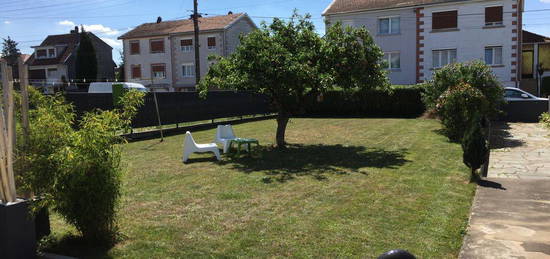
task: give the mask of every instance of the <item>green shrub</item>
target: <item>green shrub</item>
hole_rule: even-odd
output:
[[[481,116],[477,115],[471,124],[471,125],[465,134],[462,141],[463,157],[463,163],[471,169],[471,181],[477,179],[476,170],[478,170],[483,164],[487,162],[487,157],[489,150],[485,136],[483,134],[481,124],[480,117]]]
[[[504,90],[496,77],[493,73],[491,68],[481,61],[475,61],[467,63],[453,63],[435,71],[432,80],[426,83],[426,87],[423,96],[423,100],[428,110],[432,111],[436,110],[436,106],[441,95],[447,91],[450,87],[465,83],[481,91],[489,103],[489,108],[480,115],[483,117],[489,117],[498,115],[500,108],[504,102]]]
[[[545,127],[550,129],[550,113],[543,113],[540,117],[540,123],[544,125],[542,126],[546,126]]]
[[[490,109],[490,104],[481,91],[465,83],[458,84],[460,85],[449,87],[439,98],[436,107],[436,113],[439,116],[444,127],[444,131],[451,141],[460,142],[466,131],[470,126],[472,122],[472,118],[478,114],[486,114],[488,109]]]
[[[21,155],[20,180],[26,188],[42,198],[38,206],[48,206],[59,213],[68,222],[72,224],[82,233],[83,237],[91,241],[101,242],[112,241],[117,231],[116,224],[116,212],[117,202],[120,195],[120,180],[122,169],[120,162],[121,156],[118,144],[123,143],[124,139],[119,135],[122,130],[129,126],[138,106],[143,103],[143,93],[131,91],[121,98],[123,108],[110,111],[97,111],[85,113],[79,122],[75,121],[76,116],[71,105],[66,103],[62,96],[44,96],[30,87],[30,101],[31,109],[29,114],[30,128],[29,145],[18,146]]]

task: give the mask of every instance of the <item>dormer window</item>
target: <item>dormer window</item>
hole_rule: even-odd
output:
[[[56,53],[54,52],[56,52],[55,48],[51,48],[53,49],[48,49],[48,57],[50,58],[54,58],[56,57]]]
[[[41,50],[37,50],[36,53],[37,58],[47,58],[47,50],[45,49],[39,49]]]

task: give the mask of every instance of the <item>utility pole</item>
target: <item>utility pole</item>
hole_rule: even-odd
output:
[[[200,16],[198,12],[198,0],[194,0],[194,11],[192,15],[192,17],[194,24],[194,37],[195,59],[195,67],[196,81],[196,85],[198,85],[200,81],[200,49],[199,38],[199,23],[198,19]]]

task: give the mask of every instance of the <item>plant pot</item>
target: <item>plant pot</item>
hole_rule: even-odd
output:
[[[37,213],[35,217],[35,221],[36,239],[38,241],[42,239],[44,237],[50,235],[51,231],[50,226],[49,211],[47,207],[45,207],[40,209]]]
[[[35,223],[30,212],[29,202],[25,200],[21,200],[10,204],[0,204],[0,257],[7,259],[32,258],[36,258],[36,250],[37,246],[36,237]]]

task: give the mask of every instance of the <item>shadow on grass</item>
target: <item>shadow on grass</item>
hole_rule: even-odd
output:
[[[80,258],[112,258],[112,256],[108,255],[108,251],[114,246],[110,245],[99,245],[91,243],[83,239],[82,237],[69,234],[58,239],[51,237],[47,237],[42,240],[40,246],[40,251],[43,253],[47,253],[73,257]]]
[[[492,126],[491,139],[490,144],[491,144],[490,148],[493,149],[510,148],[519,147],[525,144],[525,142],[519,139],[513,139],[513,137],[509,131],[511,129],[508,123],[504,122],[497,122]]]
[[[367,175],[368,172],[359,169],[366,168],[386,168],[395,169],[410,161],[405,158],[406,150],[389,151],[376,148],[368,148],[361,146],[325,145],[291,145],[289,144],[286,149],[277,149],[269,147],[264,147],[254,151],[252,157],[248,156],[233,157],[223,163],[233,166],[233,169],[247,173],[259,171],[264,171],[267,175],[263,180],[264,183],[270,183],[274,181],[285,182],[293,179],[298,176],[311,176],[318,180],[327,180],[326,174],[347,174],[351,172],[361,173]]]

